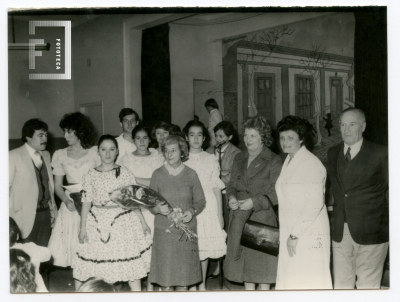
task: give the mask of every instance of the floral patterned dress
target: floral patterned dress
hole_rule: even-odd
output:
[[[122,157],[120,161],[121,165],[125,167],[133,173],[135,177],[140,178],[146,178],[150,179],[154,171],[163,165],[164,160],[163,156],[160,156],[157,150],[153,148],[148,148],[151,154],[148,156],[136,156],[132,153],[127,153]],[[151,234],[155,233],[154,232],[154,216],[148,209],[142,208],[142,212],[144,217],[147,224],[151,230]]]
[[[87,243],[78,245],[77,252],[73,259],[73,278],[83,282],[92,276],[102,278],[109,283],[114,283],[120,281],[133,281],[145,277],[149,271],[151,254],[151,235],[144,235],[140,221],[135,211],[122,209],[109,199],[109,192],[126,185],[136,184],[134,175],[124,167],[120,167],[103,173],[95,169],[90,170],[83,178],[83,188],[85,192],[81,202],[92,202],[93,206],[88,214],[86,227],[88,239]]]
[[[79,229],[80,221],[80,217],[77,211],[69,211],[64,202],[62,202],[56,218],[55,223],[48,246],[51,252],[53,260],[53,264],[56,266],[66,267],[71,266],[73,254],[75,253],[78,242]],[[82,177],[91,169],[99,165],[100,163],[100,159],[97,153],[97,147],[95,146],[89,149],[87,155],[86,155],[76,160],[67,156],[67,148],[58,150],[54,154],[52,159],[53,175],[63,176],[66,175],[69,184],[78,184],[82,183]],[[66,189],[65,194],[72,200],[69,196],[71,192]]]
[[[218,161],[215,155],[203,151],[197,154],[189,153],[189,160],[184,164],[196,171],[205,194],[206,202],[206,208],[197,217],[197,225],[199,252],[200,260],[204,260],[208,258],[219,258],[225,255],[227,250],[226,241],[227,234],[221,227],[218,218],[218,209],[217,200],[214,193],[213,188],[217,188],[222,190],[225,186],[221,179],[219,178],[220,170]]]

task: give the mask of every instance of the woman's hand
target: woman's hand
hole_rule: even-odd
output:
[[[182,220],[184,223],[190,222],[192,220],[193,216],[192,212],[188,210],[189,211],[186,211],[183,213]]]
[[[230,197],[229,200],[229,207],[233,210],[234,210],[238,209],[239,205],[239,204],[238,200],[234,197]]]
[[[219,213],[218,214],[218,219],[222,230],[224,227],[224,222],[223,215]]]
[[[76,209],[73,201],[72,201],[68,199],[66,200],[64,200],[64,202],[68,210],[72,212],[75,211],[76,211]]]
[[[249,199],[241,200],[239,202],[239,208],[242,210],[249,210],[253,208],[254,207],[253,202],[251,198],[247,198]]]
[[[78,236],[80,244],[86,243],[88,242],[88,238],[87,234],[86,229],[81,229],[79,233],[79,238]]]
[[[292,256],[296,255],[296,248],[298,243],[298,239],[294,239],[294,240],[289,236],[287,240],[287,246],[288,252],[290,257],[294,257]]]
[[[167,205],[163,202],[157,205],[153,208],[156,213],[160,214],[165,216],[169,214],[170,211],[168,205]]]

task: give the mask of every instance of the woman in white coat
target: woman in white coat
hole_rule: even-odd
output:
[[[332,289],[332,284],[330,272],[330,232],[328,216],[324,201],[326,170],[320,160],[306,148],[307,143],[312,137],[312,125],[306,120],[293,116],[287,116],[278,123],[277,127],[279,134],[280,142],[283,152],[288,154],[284,163],[279,177],[276,183],[276,191],[279,203],[280,235],[280,246],[276,289],[284,290],[293,289]]]

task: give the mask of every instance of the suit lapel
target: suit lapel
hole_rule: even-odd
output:
[[[27,168],[35,179],[36,179],[36,174],[34,169],[35,169],[33,161],[25,145],[24,144],[21,148],[21,156]]]
[[[265,166],[271,159],[271,155],[267,147],[263,146],[263,150],[261,152],[250,164],[247,170],[247,177],[250,178],[252,177],[265,167]]]
[[[349,184],[348,188],[352,188],[354,183],[357,179],[359,179],[360,178],[356,176],[362,174],[365,165],[368,161],[369,155],[370,157],[370,152],[368,152],[369,147],[368,142],[364,139],[359,152],[351,162],[346,177],[348,180]]]
[[[338,157],[342,155],[341,152],[343,152],[344,145],[343,141],[338,147],[337,153],[336,151],[333,160],[333,165],[335,177],[337,178],[339,183],[342,188],[343,192],[347,192],[343,183],[343,179],[341,177],[339,172],[338,174],[339,169],[338,164],[339,164],[338,159]]]

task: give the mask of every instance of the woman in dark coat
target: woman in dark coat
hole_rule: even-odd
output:
[[[274,204],[278,204],[275,189],[275,183],[280,173],[282,165],[281,159],[267,147],[272,145],[271,127],[262,116],[248,118],[243,124],[244,140],[247,150],[235,156],[230,180],[227,187],[227,194],[231,210],[228,234],[228,248],[224,265],[225,277],[229,280],[236,282],[245,282],[245,290],[254,290],[258,283],[258,289],[265,290],[270,289],[270,284],[275,283],[277,270],[277,257],[241,246],[240,241],[244,224],[248,218],[253,221],[277,227],[277,222],[273,210],[269,204],[268,199]]]

